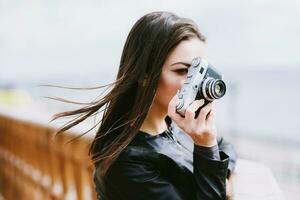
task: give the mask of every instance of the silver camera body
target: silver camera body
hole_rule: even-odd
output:
[[[185,117],[185,112],[192,102],[198,99],[204,99],[205,103],[202,107],[204,107],[207,103],[211,102],[216,99],[218,99],[224,96],[226,92],[226,83],[222,80],[223,76],[214,69],[204,58],[197,57],[192,60],[192,62],[188,70],[187,77],[182,87],[178,93],[179,102],[176,106],[176,110],[181,116]],[[201,108],[196,111],[196,118],[198,114]]]

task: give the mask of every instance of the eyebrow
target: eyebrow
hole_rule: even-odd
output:
[[[178,64],[182,64],[188,67],[190,67],[191,64],[190,63],[182,62],[176,62],[170,65],[171,66]]]

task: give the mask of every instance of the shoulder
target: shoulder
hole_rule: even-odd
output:
[[[130,145],[124,149],[115,161],[111,164],[105,177],[101,177],[100,173],[101,171],[101,166],[97,165],[94,172],[94,180],[96,187],[97,194],[98,194],[102,197],[111,195],[111,191],[115,191],[113,195],[122,195],[115,192],[118,191],[124,193],[123,189],[128,188],[135,188],[151,179],[154,176],[158,176],[160,171],[155,163],[156,157],[156,153],[144,147],[140,146],[134,146]],[[117,191],[116,188],[119,188]],[[122,191],[119,190],[122,188]]]
[[[144,161],[156,159],[159,157],[159,150],[161,145],[161,138],[151,136],[142,132],[139,132],[133,139],[128,146],[124,149],[122,151],[118,157],[117,161],[119,162],[134,161]]]
[[[137,146],[129,146],[122,151],[122,152],[109,168],[105,178],[106,182],[109,182],[111,186],[112,184],[116,186],[122,187],[127,186],[132,186],[137,187],[137,184],[145,184],[150,180],[155,177],[159,177],[161,173],[161,165],[159,161],[157,153],[153,152],[146,148]]]
[[[159,160],[159,154],[155,151],[156,150],[148,147],[149,146],[138,145],[134,145],[130,144],[120,153],[118,157],[114,163],[114,165],[125,165],[129,163],[131,164],[135,163],[137,164],[150,165],[155,163],[155,160]]]

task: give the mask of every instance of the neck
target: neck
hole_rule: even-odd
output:
[[[148,133],[152,135],[156,135],[160,133],[161,133],[167,129],[167,125],[165,121],[166,115],[167,117],[167,112],[164,111],[157,106],[151,106],[145,119],[140,129],[142,131]]]

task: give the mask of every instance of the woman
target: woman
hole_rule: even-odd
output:
[[[204,49],[205,38],[199,31],[195,23],[189,19],[181,18],[172,13],[166,12],[153,12],[144,16],[135,23],[127,38],[123,51],[116,82],[108,86],[113,86],[107,95],[101,99],[84,108],[70,112],[61,113],[55,118],[71,115],[78,115],[77,119],[66,125],[61,131],[66,130],[98,112],[100,108],[105,107],[100,127],[90,149],[90,153],[95,165],[94,179],[98,198],[102,200],[132,200],[136,199],[181,200],[190,199],[217,200],[226,198],[226,179],[234,168],[235,158],[235,153],[231,145],[225,142],[220,137],[217,141],[217,132],[215,124],[215,108],[214,103],[208,104],[200,110],[199,114],[195,119],[195,111],[203,105],[203,100],[195,100],[187,110],[184,119],[175,110],[177,99],[176,94],[184,82],[191,60],[196,57],[208,58]]]

